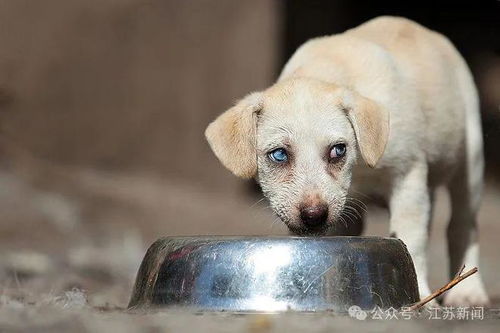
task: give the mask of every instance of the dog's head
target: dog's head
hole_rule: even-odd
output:
[[[359,154],[369,166],[374,167],[382,156],[388,138],[389,126],[388,113],[374,102],[348,89],[314,79],[296,78],[279,82],[265,91],[251,94],[224,113],[207,127],[206,136],[213,151],[223,164],[236,175],[245,178],[256,177],[274,210],[293,233],[323,235],[338,219],[344,207],[351,180],[352,168]]]

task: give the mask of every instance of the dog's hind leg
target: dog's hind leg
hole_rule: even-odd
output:
[[[448,184],[451,201],[451,218],[447,228],[450,277],[453,277],[464,263],[467,269],[479,266],[479,251],[477,217],[480,204],[483,182],[484,159],[483,154],[483,144],[477,97],[471,80],[463,80],[464,85],[469,84],[468,89],[464,89],[462,94],[465,98],[466,114],[466,128],[464,149],[461,161],[455,174]],[[478,272],[465,280],[446,294],[443,302],[448,305],[484,305],[489,303],[488,297],[485,291],[480,272]]]
[[[463,264],[468,269],[479,266],[479,251],[477,217],[480,201],[483,179],[482,171],[483,167],[482,154],[475,153],[475,161],[469,161],[466,166],[459,169],[457,173],[450,182],[448,186],[450,194],[452,215],[447,228],[448,249],[449,257],[449,273],[451,279]],[[447,293],[444,299],[445,305],[484,305],[489,303],[488,297],[485,291],[481,277],[480,271],[465,280]]]
[[[447,228],[448,249],[449,259],[449,273],[451,279],[463,264],[467,269],[479,266],[479,251],[477,217],[479,205],[482,182],[482,176],[478,175],[479,170],[469,170],[467,171],[459,172],[452,180],[449,186],[450,195],[452,207],[452,215]],[[485,291],[481,277],[480,271],[465,280],[447,293],[444,299],[445,305],[484,305],[489,303],[488,297]]]

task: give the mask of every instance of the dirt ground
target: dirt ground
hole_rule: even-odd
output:
[[[102,331],[143,332],[186,331],[273,331],[277,332],[293,330],[326,331],[334,328],[378,330],[407,328],[411,331],[426,329],[465,331],[493,331],[498,323],[500,289],[498,251],[500,189],[491,182],[487,185],[480,215],[481,231],[481,268],[487,288],[495,303],[492,309],[485,309],[484,320],[429,320],[424,317],[417,320],[371,320],[365,321],[325,314],[240,315],[218,314],[195,314],[178,311],[151,313],[127,313],[126,308],[137,269],[149,244],[161,236],[173,235],[234,234],[248,235],[287,234],[286,230],[269,210],[266,203],[253,194],[242,184],[239,193],[211,191],[197,185],[170,181],[168,178],[142,174],[120,174],[81,169],[46,170],[42,168],[36,178],[5,170],[0,177],[0,211],[4,212],[0,221],[0,288],[0,332],[57,331],[86,332]],[[437,196],[438,203],[429,251],[431,259],[430,277],[432,288],[437,288],[447,282],[444,229],[449,214],[446,194],[440,191]],[[370,206],[366,234],[387,235],[387,212]],[[59,181],[48,184],[44,183],[44,174]]]

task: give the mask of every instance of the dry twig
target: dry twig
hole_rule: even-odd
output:
[[[453,287],[459,283],[463,280],[477,272],[479,268],[475,267],[473,268],[462,275],[461,274],[466,266],[464,264],[455,276],[453,280],[452,280],[444,286],[434,292],[420,301],[416,303],[409,307],[409,310],[412,311],[416,310],[423,306],[430,301],[439,296]]]

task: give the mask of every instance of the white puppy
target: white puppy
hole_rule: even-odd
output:
[[[407,19],[394,17],[379,17],[341,34],[311,40],[300,47],[285,66],[277,83],[264,91],[251,94],[216,119],[206,130],[206,136],[213,150],[222,163],[237,176],[257,179],[275,211],[293,233],[305,235],[319,235],[338,230],[349,216],[355,217],[349,204],[360,194],[381,198],[390,210],[390,231],[406,244],[415,264],[421,296],[427,296],[430,292],[427,281],[426,250],[428,246],[428,231],[433,205],[433,192],[438,185],[444,185],[449,189],[452,205],[452,216],[447,229],[451,277],[463,263],[470,268],[478,265],[478,232],[476,222],[483,183],[483,148],[477,92],[468,67],[453,45],[443,36]],[[484,304],[488,301],[480,275],[476,273],[447,294],[444,303],[461,305]]]

